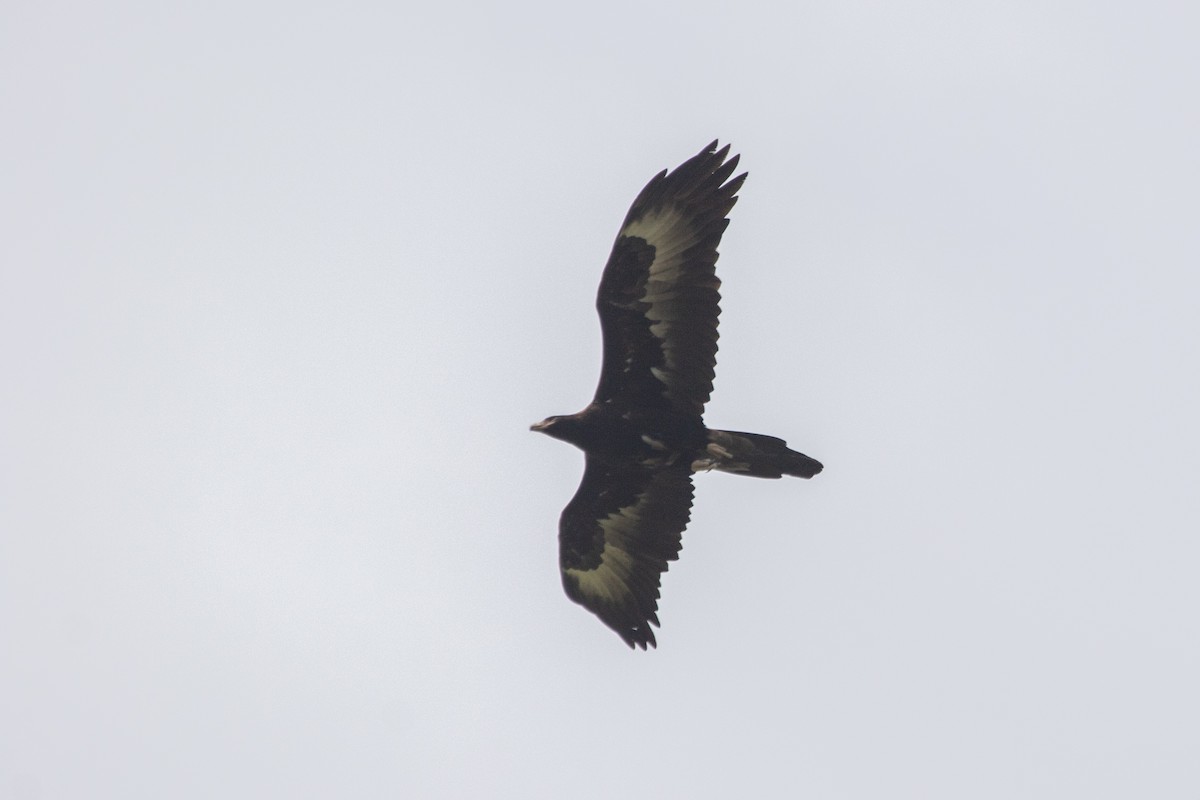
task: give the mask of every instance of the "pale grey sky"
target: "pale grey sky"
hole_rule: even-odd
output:
[[[1194,797],[1200,794],[1200,367],[1200,185],[1197,14],[1176,3],[948,3],[548,4],[340,7],[286,3],[13,5],[0,28],[0,266],[0,796],[18,798],[768,797],[929,799]],[[637,190],[717,137],[732,143],[750,174],[720,252],[725,301],[711,425],[780,435],[828,467],[811,483],[702,475],[681,559],[664,578],[658,651],[635,652],[561,592],[555,525],[583,470],[578,451],[527,431],[531,421],[580,409],[592,396],[601,354],[593,293],[614,234]]]

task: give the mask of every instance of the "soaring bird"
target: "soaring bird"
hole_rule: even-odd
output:
[[[661,575],[678,556],[693,497],[692,473],[713,470],[765,478],[814,477],[823,465],[771,436],[706,428],[702,415],[712,390],[717,349],[720,282],[715,273],[719,244],[747,173],[731,178],[740,158],[715,142],[672,171],[662,170],[636,197],[621,227],[600,281],[597,302],[603,337],[603,361],[598,387],[591,403],[580,413],[549,417],[530,428],[578,446],[586,455],[583,481],[560,517],[560,566],[566,595],[595,614],[632,648],[654,646]]]

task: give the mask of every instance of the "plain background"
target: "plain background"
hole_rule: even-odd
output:
[[[0,264],[0,627],[0,796],[7,798],[427,797],[1194,798],[1200,794],[1200,424],[1198,13],[1177,2],[500,4],[8,3],[0,30]],[[579,410],[592,396],[600,358],[594,289],[617,227],[641,185],[718,137],[733,144],[751,174],[722,246],[723,328],[710,425],[779,435],[828,466],[813,482],[702,476],[681,560],[665,575],[658,651],[636,653],[561,593],[555,524],[583,469],[579,452],[527,430],[538,418]]]

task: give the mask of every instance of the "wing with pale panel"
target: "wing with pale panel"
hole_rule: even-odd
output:
[[[718,246],[745,174],[729,180],[740,157],[727,158],[729,146],[718,150],[715,143],[671,172],[664,171],[651,180],[634,202],[616,240],[601,281],[597,301],[604,339],[603,366],[595,400],[643,409],[665,409],[700,416],[711,394],[717,349],[720,281],[715,274]]]
[[[661,576],[681,550],[681,535],[689,520],[693,493],[689,465],[655,470],[637,466],[614,466],[589,457],[581,485],[560,518],[560,564],[566,594],[591,611],[633,647],[656,646],[651,624],[658,626],[657,605]]]

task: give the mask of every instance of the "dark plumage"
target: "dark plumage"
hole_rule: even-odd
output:
[[[673,171],[658,173],[636,198],[620,230],[601,280],[597,300],[604,341],[603,366],[593,402],[579,414],[549,417],[531,428],[584,449],[586,466],[582,482],[560,519],[560,562],[566,595],[595,613],[631,646],[654,646],[660,579],[681,548],[681,535],[688,522],[693,495],[692,472],[712,469],[774,479],[786,475],[809,478],[822,471],[821,463],[788,448],[782,439],[754,434],[706,429],[701,415],[711,394],[717,349],[720,281],[715,274],[718,246],[746,174],[730,179],[740,158],[714,143]]]

